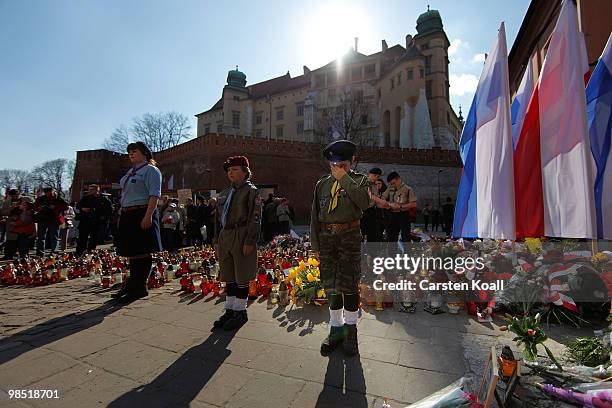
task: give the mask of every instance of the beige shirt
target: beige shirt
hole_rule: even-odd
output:
[[[402,205],[410,203],[416,203],[417,199],[416,195],[412,189],[408,186],[402,182],[398,188],[391,186],[383,193],[382,198],[390,203],[396,203]],[[402,210],[407,210],[407,208],[403,208]]]

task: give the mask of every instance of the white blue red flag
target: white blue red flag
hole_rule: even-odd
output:
[[[515,233],[512,136],[511,131],[509,82],[505,28],[502,22],[495,42],[484,66],[460,140],[460,152],[464,166],[456,202],[453,230],[453,236],[473,238],[514,239]]]

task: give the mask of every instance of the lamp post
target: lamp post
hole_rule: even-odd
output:
[[[442,169],[438,169],[437,176],[438,197],[438,208],[442,207],[441,206],[441,198],[440,181],[440,173],[444,172],[443,171]]]

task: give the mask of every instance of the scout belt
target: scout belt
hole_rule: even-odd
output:
[[[238,222],[240,223],[229,224],[223,227],[223,230],[229,230],[238,228],[243,227],[247,225],[247,222]]]
[[[351,222],[343,223],[321,223],[320,226],[322,231],[329,232],[333,234],[345,231],[360,226],[360,220],[356,220]]]
[[[148,205],[134,205],[136,206],[123,207],[121,208],[121,212],[127,212],[136,210],[146,208],[148,208]]]

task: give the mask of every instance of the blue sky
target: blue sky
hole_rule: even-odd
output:
[[[303,64],[316,69],[353,45],[353,37],[359,36],[359,51],[365,53],[378,52],[383,38],[390,46],[404,43],[405,34],[415,34],[416,18],[430,6],[440,11],[451,46],[450,64],[451,102],[456,109],[460,103],[466,115],[482,66],[482,55],[490,49],[501,20],[505,21],[509,50],[528,6],[529,0],[498,1],[464,0],[401,1],[313,0],[303,2],[273,1],[235,1],[83,0],[24,1],[0,0],[0,137],[2,145],[0,168],[29,168],[44,161],[60,157],[73,158],[76,150],[96,149],[116,127],[146,112],[177,111],[190,117],[194,136],[196,124],[195,114],[207,109],[218,99],[228,71],[237,65],[251,84],[290,72],[292,76],[300,75]]]

